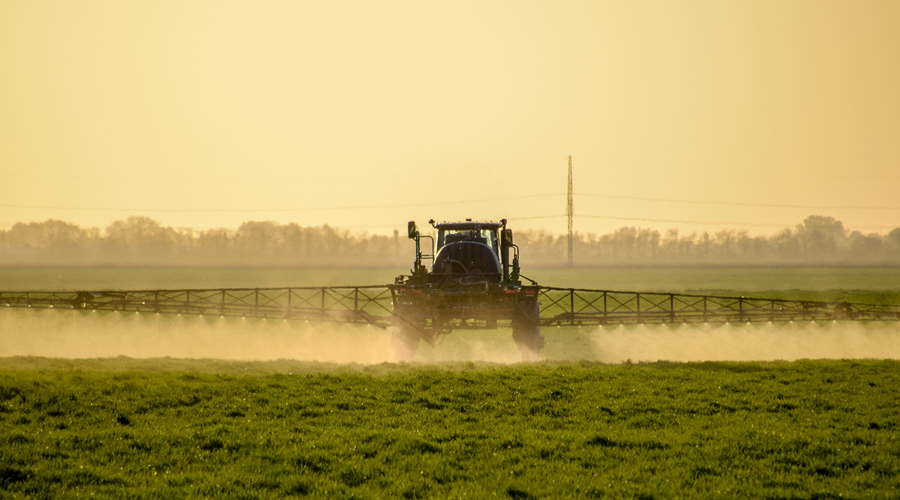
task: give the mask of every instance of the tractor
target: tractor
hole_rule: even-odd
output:
[[[413,220],[408,223],[408,237],[415,241],[415,259],[411,274],[398,276],[391,288],[393,312],[392,340],[397,360],[412,360],[421,341],[434,345],[439,336],[461,329],[496,329],[500,327],[511,327],[513,337],[524,361],[537,361],[545,342],[540,332],[540,286],[520,273],[518,246],[514,244],[512,230],[506,228],[506,218],[496,222],[479,222],[467,219],[463,222],[428,222],[436,230],[436,237],[421,234]],[[431,270],[427,268],[425,261],[432,261]],[[529,285],[521,284],[524,277]]]

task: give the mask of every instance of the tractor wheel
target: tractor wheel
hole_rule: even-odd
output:
[[[846,302],[842,302],[835,307],[833,316],[835,320],[856,319],[856,314],[853,310],[852,306]]]
[[[410,317],[394,315],[394,323],[391,328],[392,344],[395,362],[404,362],[413,361],[418,347],[422,339],[422,334],[421,329],[425,322]]]
[[[519,312],[512,323],[513,337],[522,356],[522,361],[540,361],[540,352],[544,345],[544,340],[540,332],[539,319],[539,303],[535,301],[527,303],[522,305]]]

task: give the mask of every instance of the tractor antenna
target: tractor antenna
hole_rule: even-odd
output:
[[[572,157],[568,156],[568,180],[567,203],[567,207],[566,212],[568,220],[568,246],[567,250],[568,266],[573,266],[573,219],[574,215],[573,202],[573,176]]]

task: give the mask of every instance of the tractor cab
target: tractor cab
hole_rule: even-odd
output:
[[[446,223],[434,224],[437,231],[436,251],[432,273],[432,280],[443,280],[448,275],[464,276],[471,280],[479,280],[500,283],[502,274],[499,235],[502,224],[493,222],[482,223],[468,221],[460,223]]]
[[[416,240],[416,259],[412,274],[408,280],[401,276],[395,281],[416,285],[433,284],[448,285],[452,283],[460,284],[489,283],[512,285],[519,285],[518,250],[512,240],[512,231],[506,228],[506,219],[496,222],[474,222],[470,218],[463,222],[441,222],[429,221],[436,231],[435,237],[420,234],[415,223],[411,221],[408,228],[409,238]],[[422,238],[431,239],[433,252],[429,254],[421,245]],[[433,264],[430,273],[422,264],[422,260],[432,260]],[[514,259],[510,260],[510,249],[514,251]]]
[[[465,241],[480,243],[489,247],[495,255],[499,256],[499,231],[502,226],[500,223],[482,223],[466,222],[464,223],[439,223],[434,225],[437,231],[436,251],[439,253],[445,246],[454,243]]]

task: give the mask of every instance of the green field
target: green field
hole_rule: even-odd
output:
[[[0,373],[0,487],[9,497],[56,498],[88,496],[111,498],[280,498],[284,497],[383,498],[742,498],[800,499],[827,498],[895,498],[900,488],[900,409],[896,403],[900,366],[896,361],[809,361],[790,363],[671,363],[604,365],[587,363],[498,366],[463,364],[410,367],[401,365],[333,366],[282,361],[269,363],[121,359],[73,361],[7,357]]]

